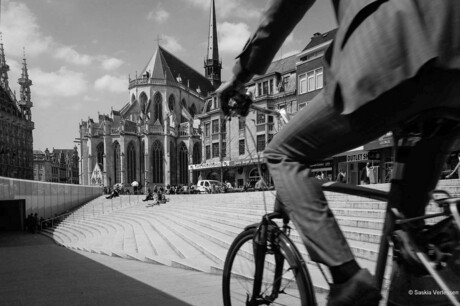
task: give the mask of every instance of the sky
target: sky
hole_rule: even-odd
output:
[[[119,110],[129,101],[128,79],[143,69],[153,54],[158,44],[204,75],[203,61],[207,51],[210,0],[1,0],[1,16],[0,25],[7,63],[10,67],[8,74],[11,89],[19,93],[17,80],[20,76],[24,51],[29,71],[29,77],[32,81],[32,119],[35,123],[34,138],[34,150],[74,148],[81,120],[86,120],[90,117],[97,120],[98,113],[109,114],[112,109]],[[234,59],[257,26],[262,13],[269,0],[215,0],[217,20],[219,51],[223,66],[222,77],[224,81],[230,78]],[[330,1],[321,0],[316,2],[286,41],[276,57],[283,57],[295,54],[305,47],[314,33],[323,33],[337,27]]]

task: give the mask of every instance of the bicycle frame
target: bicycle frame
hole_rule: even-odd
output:
[[[458,209],[458,205],[460,205],[460,198],[456,199],[447,199],[437,203],[445,209],[443,213],[427,215],[415,218],[406,218],[400,213],[395,204],[401,199],[393,191],[397,186],[397,180],[396,176],[402,173],[402,169],[405,161],[400,162],[398,153],[402,147],[408,147],[413,146],[412,139],[407,135],[398,138],[398,133],[393,133],[396,152],[396,161],[391,182],[390,192],[335,182],[327,182],[322,185],[322,190],[327,191],[358,196],[385,202],[387,203],[383,228],[379,246],[379,250],[374,274],[379,291],[382,290],[389,250],[392,236],[397,226],[399,226],[404,229],[404,225],[412,222],[435,217],[452,215],[460,230],[460,215]],[[271,223],[275,223],[270,219],[280,217],[278,213],[272,213],[264,216],[262,221],[259,226],[258,235],[254,240],[255,244],[256,266],[255,280],[253,291],[253,299],[260,294],[261,282],[262,274],[264,266],[265,253],[267,249],[267,228]],[[428,256],[417,247],[414,254],[440,287],[443,291],[450,291],[447,285],[442,279],[438,272],[433,268]],[[271,109],[260,108],[252,104],[248,106],[253,110],[278,117],[282,124],[286,124],[289,120],[289,116],[285,112]],[[459,121],[457,118],[445,110],[441,108],[439,118],[453,119],[455,121]],[[451,295],[446,295],[452,304],[460,306],[460,303]],[[428,112],[428,117],[435,118],[432,113]],[[421,116],[414,118],[419,120]],[[402,145],[398,146],[399,141]]]

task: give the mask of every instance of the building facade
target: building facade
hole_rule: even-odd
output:
[[[73,184],[79,184],[79,159],[77,147],[75,145],[74,149],[53,149],[51,153],[47,148],[44,152],[40,150],[34,150],[33,155],[33,164],[34,180],[38,181],[49,182]]]
[[[238,187],[248,183],[252,185],[263,176],[266,182],[272,183],[270,175],[263,159],[263,151],[272,138],[281,127],[279,121],[272,116],[252,110],[246,118],[235,118],[230,121],[226,121],[220,109],[220,102],[217,97],[211,96],[207,100],[204,112],[197,117],[201,120],[203,151],[203,161],[199,164],[190,164],[189,169],[195,173],[194,177],[199,177],[210,179],[227,180]],[[332,42],[336,33],[336,29],[325,33],[315,33],[310,41],[302,51],[295,55],[272,62],[264,75],[256,76],[246,84],[247,90],[252,93],[255,105],[263,108],[284,110],[291,116],[295,116],[300,109],[306,107],[324,87],[327,81],[325,74],[325,52]],[[392,159],[392,141],[390,133],[364,146],[352,151],[342,153],[323,160],[318,161],[311,165],[312,174],[334,181],[340,169],[346,170],[348,183],[355,184],[360,184],[360,174],[368,161],[374,165],[374,178],[370,180],[375,183],[385,182],[388,175]]]
[[[18,99],[9,86],[8,74],[9,68],[6,62],[3,43],[0,43],[0,176],[25,179],[33,180],[33,135],[34,123],[32,122],[31,109],[33,105],[31,98],[31,93],[30,89],[32,82],[29,78],[26,60],[24,55],[21,77],[17,80],[20,87],[20,94]]]
[[[107,115],[100,115],[97,121],[90,118],[80,123],[81,161],[82,184],[92,184],[95,171],[102,171],[102,185],[111,186],[117,183],[128,185],[137,180],[144,186],[155,185],[186,185],[195,180],[188,168],[189,164],[200,163],[202,152],[199,125],[196,115],[202,112],[207,97],[220,83],[221,63],[218,56],[217,36],[214,1],[211,1],[209,42],[207,55],[205,59],[205,75],[201,74],[159,45],[151,58],[142,70],[140,75],[136,75],[134,79],[130,78],[128,86],[130,101],[119,110],[113,110]]]
[[[193,164],[188,167],[194,173],[194,177],[200,177],[204,179],[212,179],[232,182],[232,186],[242,186],[248,183],[254,185],[261,175],[269,182],[270,178],[267,168],[263,161],[263,152],[267,144],[281,127],[279,120],[273,116],[251,110],[246,118],[234,118],[230,121],[226,119],[220,109],[220,101],[214,94],[207,99],[203,113],[197,116],[201,120],[202,140],[202,153],[203,159],[200,164]],[[289,115],[294,115],[299,109],[296,94],[296,65],[297,57],[295,55],[272,62],[265,75],[255,77],[246,85],[248,91],[252,93],[255,105],[263,108],[274,109],[285,109]]]

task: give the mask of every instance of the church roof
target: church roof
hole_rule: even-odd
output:
[[[179,76],[185,86],[189,86],[191,89],[196,90],[200,87],[201,93],[205,96],[213,90],[213,87],[211,83],[207,78],[185,63],[171,53],[167,51],[162,47],[158,46],[155,52],[141,73],[142,76],[146,75],[147,71],[151,78],[158,79],[165,79],[168,81],[177,82]]]

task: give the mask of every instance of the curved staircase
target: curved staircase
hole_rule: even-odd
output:
[[[44,230],[44,234],[53,238],[58,244],[68,248],[153,263],[212,273],[221,273],[227,251],[234,238],[248,225],[260,221],[260,217],[265,213],[264,200],[269,212],[272,208],[275,195],[271,192],[249,192],[245,193],[211,194],[207,195],[171,195],[169,203],[158,206],[147,207],[147,202],[141,202],[143,196],[122,196],[110,200],[100,197],[86,204],[53,228]],[[375,264],[385,208],[385,203],[361,198],[327,192],[326,197],[356,257],[361,265],[373,272]],[[310,260],[298,234],[294,229],[290,235],[306,260],[317,291],[322,292],[328,291],[328,286],[317,266]],[[440,187],[458,196],[460,192],[459,180],[441,181]],[[388,188],[388,184],[370,185],[375,188],[384,189]],[[431,203],[427,209],[432,212],[439,210]]]

